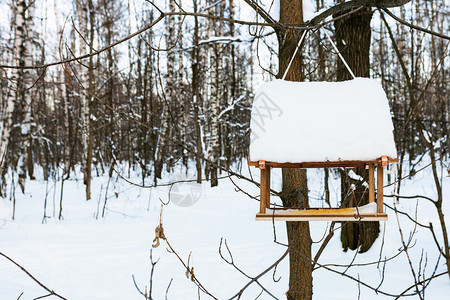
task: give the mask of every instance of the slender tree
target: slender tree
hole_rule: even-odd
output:
[[[175,16],[168,16],[166,26],[167,30],[166,41],[166,46],[168,50],[167,55],[167,73],[163,98],[163,111],[161,125],[161,131],[164,136],[172,136],[173,130],[173,120],[171,120],[171,105],[175,104],[175,101],[177,97],[175,85],[176,79],[175,60],[176,58],[175,53],[176,47]],[[170,143],[164,139],[159,138],[159,140],[155,164],[155,177],[161,178],[162,169],[164,161],[164,157],[163,153],[170,157],[172,147]],[[176,11],[174,0],[169,0],[169,11],[172,12]],[[170,158],[167,162],[167,168],[170,168],[171,160]]]
[[[200,102],[199,72],[200,64],[199,34],[199,20],[195,15],[194,20],[193,45],[191,52],[192,68],[192,102],[194,115],[195,137],[196,154],[195,158],[197,174],[197,182],[201,184],[202,178],[202,172],[201,157],[203,153],[202,144],[202,138],[200,122],[199,116]],[[194,13],[198,13],[198,5],[197,0],[193,0],[193,5]]]
[[[32,141],[31,129],[32,117],[32,92],[31,88],[33,81],[31,70],[26,69],[22,71],[21,81],[22,83],[19,91],[20,99],[22,103],[24,116],[21,126],[22,148],[22,156],[19,160],[18,168],[19,170],[19,184],[23,192],[25,189],[25,182],[28,172],[30,179],[34,179],[33,172]],[[33,1],[26,4],[25,27],[25,31],[24,36],[25,40],[25,44],[23,49],[24,65],[33,65],[32,52],[32,45],[34,21],[33,22],[34,14],[34,9],[35,3]]]

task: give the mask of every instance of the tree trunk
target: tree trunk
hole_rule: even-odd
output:
[[[69,116],[68,101],[66,85],[66,77],[64,71],[64,67],[61,67],[58,71],[58,84],[61,88],[58,93],[59,100],[62,105],[64,130],[65,133],[63,137],[64,145],[64,155],[63,159],[64,165],[64,172],[68,178],[69,177],[70,171],[70,148],[71,141],[69,131],[70,133],[69,122]],[[62,34],[62,29],[60,25],[59,18],[58,7],[57,5],[58,1],[54,0],[55,23],[57,31],[58,39]],[[60,49],[58,48],[55,53],[55,57],[58,57],[60,53],[59,52]]]
[[[210,86],[209,101],[211,109],[211,115],[210,113],[211,121],[210,136],[208,148],[208,160],[218,164],[220,155],[219,125],[218,118],[220,107],[220,102],[221,90],[219,86],[220,82],[222,63],[222,46],[218,43],[210,43],[208,48],[209,56],[210,80]],[[218,180],[217,167],[210,165],[212,164],[207,163],[205,172],[211,181],[211,186],[213,187],[218,185]],[[223,26],[213,19],[209,19],[209,32],[214,36],[221,36],[221,33]],[[218,8],[211,0],[209,11],[209,15],[215,15],[214,10],[220,15],[222,6],[221,4]]]
[[[312,242],[309,227],[309,222],[294,222],[290,221],[286,223],[289,247],[290,272],[289,283],[289,289],[286,296],[288,300],[300,299],[304,300],[308,299],[312,299],[312,279],[311,246]],[[288,207],[309,207],[308,199],[307,178],[307,174],[305,169],[282,169],[282,196],[283,206]],[[289,30],[284,32],[277,32],[279,44],[279,69],[278,78],[282,77],[293,54],[302,33]],[[280,22],[288,24],[297,23],[303,23],[302,0],[280,0]],[[299,51],[292,64],[286,76],[286,80],[295,81],[304,81],[302,66],[301,51]]]
[[[166,140],[165,136],[169,136],[172,137],[171,132],[170,105],[174,103],[177,97],[174,83],[176,74],[174,66],[175,62],[175,52],[175,16],[168,16],[166,25],[168,33],[166,37],[166,46],[169,50],[167,54],[167,76],[165,92],[165,96],[163,100],[163,114],[161,124],[161,130],[162,136],[159,137],[159,141],[155,164],[155,178],[161,178],[164,157],[163,153],[169,156],[172,154],[171,147],[171,143]],[[169,12],[176,12],[174,0],[169,0]],[[170,157],[166,162],[168,170],[171,166]]]
[[[91,168],[88,161],[91,155],[89,155],[90,133],[90,111],[89,113],[90,100],[89,95],[90,93],[91,73],[89,69],[87,73],[82,65],[79,76],[82,90],[85,89],[86,94],[82,92],[80,96],[81,106],[81,131],[82,153],[82,171],[84,174],[84,183],[86,186],[86,200],[90,200],[90,186]],[[79,30],[81,37],[79,37],[79,52],[80,56],[87,55],[88,44],[94,41],[89,41],[88,32],[88,2],[91,0],[76,0],[76,9],[78,13]],[[89,65],[90,63],[92,58],[89,58]]]
[[[107,50],[106,54],[107,58],[106,79],[107,77],[106,90],[106,101],[110,107],[114,107],[114,92],[116,84],[116,78],[114,70],[114,57],[113,48]],[[103,12],[102,16],[103,20],[104,36],[106,45],[110,45],[113,41],[113,37],[114,15],[115,15],[114,6],[113,2],[103,0],[101,4],[102,4],[103,8]],[[114,134],[115,130],[114,125],[114,112],[112,109],[108,109],[109,113],[109,122],[108,126],[109,132],[109,137],[105,137],[108,143],[108,152],[105,158],[110,158],[112,164],[114,164],[115,151],[116,147],[114,140]],[[140,93],[140,89],[138,87],[136,93]],[[144,97],[142,97],[140,101],[144,101]],[[142,169],[145,171],[145,164]],[[144,124],[147,121],[143,119]],[[145,114],[141,113],[144,118]],[[139,64],[140,66],[140,60],[138,60]],[[139,39],[139,44],[141,41]]]
[[[179,37],[178,42],[178,78],[178,85],[180,88],[178,95],[178,102],[180,105],[180,110],[181,114],[180,118],[180,140],[183,145],[187,145],[188,143],[187,132],[186,132],[188,125],[188,115],[189,111],[185,91],[184,77],[183,48],[183,40],[182,36],[183,24],[183,16],[178,16],[177,21],[178,33]],[[183,165],[188,169],[188,160],[187,153],[183,147],[179,147],[179,149],[182,160]],[[182,0],[179,0],[178,3],[180,9],[182,9]]]
[[[17,82],[17,85],[7,91],[6,104],[4,111],[4,115],[0,145],[0,173],[3,177],[4,170],[5,172],[6,155],[12,128],[12,115],[14,110],[17,97],[17,93],[16,90],[20,90],[21,84],[20,76],[22,75],[19,69],[13,69],[10,76],[11,80],[9,84],[11,85]],[[15,2],[17,9],[15,13],[14,32],[14,49],[13,64],[19,66],[24,64],[23,49],[25,48],[24,44],[25,38],[25,15],[26,5],[25,0]]]
[[[93,119],[94,97],[94,67],[93,56],[89,56],[88,88],[87,111],[85,117],[87,124],[88,139],[87,152],[85,175],[86,193],[86,200],[90,200],[91,198],[92,165],[93,153],[93,145],[94,141],[93,136]],[[95,28],[95,13],[94,6],[92,0],[88,0],[89,10],[90,31],[89,34],[89,51],[92,55],[93,49],[94,38]]]
[[[28,172],[30,179],[34,179],[33,172],[32,145],[31,125],[32,121],[32,90],[27,90],[32,84],[31,70],[24,70],[22,76],[23,86],[19,91],[23,105],[24,118],[21,125],[22,145],[22,159],[20,159],[18,168],[19,174],[19,184],[23,192],[25,188],[25,182]],[[29,4],[26,10],[26,14],[25,44],[23,55],[25,65],[32,65],[32,48],[33,28],[34,6],[34,2]]]
[[[202,183],[202,171],[201,160],[200,156],[203,154],[201,129],[199,117],[200,98],[199,87],[199,65],[200,61],[199,42],[199,25],[198,18],[194,16],[194,29],[193,42],[194,46],[191,53],[193,63],[192,64],[192,85],[194,117],[195,126],[196,148],[196,158],[195,156],[197,175],[197,183]],[[197,0],[194,0],[193,3],[194,13],[197,13],[198,7]]]
[[[300,299],[304,300],[308,299],[312,299],[312,278],[311,247],[312,242],[310,234],[309,222],[304,222],[290,221],[286,223],[288,239],[290,267],[289,288],[287,295],[288,300]],[[308,200],[307,173],[305,169],[283,169],[282,172],[282,199],[284,207],[292,207],[305,208],[309,207]]]
[[[359,12],[335,21],[337,47],[353,72],[358,77],[369,77],[370,73],[370,63],[369,59],[370,51],[371,31],[370,24],[373,12],[370,8],[364,8]],[[368,191],[366,187],[363,183],[368,181],[368,171],[363,168],[345,169],[340,170],[341,178],[341,207],[361,206],[369,203]],[[346,222],[342,224],[341,235],[341,240],[344,251],[358,249],[362,253],[370,249],[380,232],[379,226],[379,222],[364,222],[360,223],[352,222]],[[340,81],[352,79],[351,75],[341,60],[338,60],[337,69],[337,80]],[[353,170],[357,175],[361,176],[361,180],[352,179],[349,175],[349,170]]]

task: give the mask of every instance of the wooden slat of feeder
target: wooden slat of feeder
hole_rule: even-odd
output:
[[[358,215],[354,213],[350,214],[340,213],[320,213],[316,212],[318,213],[300,214],[281,213],[273,214],[268,213],[262,214],[260,213],[256,215],[256,221],[269,221],[273,220],[278,221],[349,221],[353,222],[366,221],[387,221],[388,217],[386,213],[366,214],[360,214]]]
[[[306,208],[302,209],[294,208],[280,208],[270,209],[273,211],[265,212],[267,214],[280,214],[318,214],[316,213],[331,214],[335,213],[344,214],[351,214],[356,213],[357,209],[355,207],[352,207],[348,208]]]
[[[270,206],[270,167],[265,167],[267,168],[261,169],[261,175],[260,194],[260,213],[264,213],[266,209]]]
[[[375,197],[374,180],[374,169],[375,165],[373,164],[369,164],[369,203],[371,203],[375,201]]]
[[[287,163],[272,162],[266,161],[265,164],[266,166],[276,168],[322,168],[345,167],[362,167],[368,164],[376,164],[381,163],[381,159],[370,161],[335,161],[313,162]],[[259,167],[259,161],[248,161],[249,166]],[[388,162],[394,163],[398,162],[398,158],[388,158]]]
[[[378,213],[382,213],[383,211],[383,187],[384,183],[383,176],[383,167],[380,163],[377,167],[377,211]]]

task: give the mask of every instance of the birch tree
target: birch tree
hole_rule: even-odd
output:
[[[194,114],[195,138],[196,154],[195,158],[197,174],[197,183],[202,183],[202,174],[201,157],[203,152],[202,143],[202,138],[200,121],[199,117],[200,101],[199,73],[200,63],[199,34],[199,20],[195,15],[194,20],[193,45],[191,52],[192,68],[192,101]],[[198,13],[198,4],[197,0],[193,0],[193,5],[194,13]]]
[[[68,133],[63,135],[64,145],[64,171],[68,178],[70,174],[70,149],[71,141],[69,132],[71,131],[69,127],[70,126],[69,121],[68,96],[67,94],[65,70],[62,65],[57,72],[57,81],[60,87],[58,97],[63,107],[63,118],[64,130]],[[62,34],[63,34],[60,22],[59,20],[58,1],[54,0],[55,23],[57,31],[57,35],[60,40],[62,39]],[[62,53],[59,52],[63,50],[59,47],[58,47],[55,54],[56,57],[62,57]]]
[[[1,158],[0,173],[3,173],[3,169],[5,165],[7,150],[12,129],[12,114],[17,107],[15,102],[20,102],[23,112],[24,117],[20,129],[22,140],[22,148],[21,155],[18,162],[19,176],[19,184],[23,192],[25,188],[25,181],[27,173],[27,164],[30,174],[30,179],[34,179],[33,174],[31,151],[31,92],[32,78],[30,69],[13,69],[11,73],[11,82],[10,89],[7,94],[0,147],[0,156]],[[32,46],[34,7],[34,2],[28,2],[24,0],[13,2],[17,9],[14,24],[14,48],[13,63],[20,67],[27,65],[32,65]]]
[[[208,160],[217,163],[220,155],[220,137],[220,133],[218,117],[220,109],[220,101],[222,94],[222,90],[219,85],[222,76],[222,46],[218,43],[209,43],[208,51],[210,75],[209,90],[210,88],[208,103],[210,103],[210,135],[208,149]],[[223,37],[223,23],[210,18],[208,29],[213,37]],[[217,167],[207,164],[207,168],[205,172],[211,181],[211,186],[218,186],[217,171]],[[225,2],[221,1],[220,5],[212,2],[210,3],[209,14],[223,16],[223,10]]]
[[[11,70],[10,78],[11,78],[6,95],[6,103],[4,111],[2,131],[0,146],[0,174],[3,174],[3,169],[5,166],[7,149],[12,128],[12,115],[14,110],[18,92],[22,87],[20,84],[21,70],[17,68]],[[16,0],[14,4],[16,11],[13,25],[14,33],[14,42],[13,65],[18,66],[23,66],[25,62],[24,59],[26,19],[26,7],[27,5],[25,0]]]
[[[22,156],[19,160],[18,168],[19,170],[19,184],[24,193],[25,188],[25,183],[27,172],[30,176],[30,179],[34,179],[33,174],[32,143],[31,129],[32,115],[31,111],[32,109],[32,91],[30,88],[33,82],[31,71],[30,69],[24,69],[21,78],[22,76],[21,82],[23,83],[19,91],[21,100],[23,107],[24,118],[21,125],[22,149]],[[23,51],[24,65],[33,65],[32,52],[33,24],[35,2],[33,1],[26,4],[25,27],[25,31],[24,35],[25,39],[25,46]]]
[[[171,106],[177,98],[175,86],[176,78],[175,66],[175,53],[174,49],[176,40],[175,35],[175,16],[168,16],[166,26],[167,30],[166,41],[166,46],[168,50],[167,55],[167,73],[165,85],[165,89],[163,99],[163,111],[161,125],[161,131],[163,136],[171,136],[172,129],[171,116],[170,112]],[[162,167],[164,162],[164,158],[163,153],[171,154],[171,145],[164,139],[159,138],[158,146],[155,163],[155,177],[161,178]],[[168,0],[169,12],[175,12],[175,4],[174,0]],[[168,160],[168,168],[170,167],[170,163]]]

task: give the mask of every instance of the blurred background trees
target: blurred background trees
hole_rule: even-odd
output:
[[[277,73],[277,39],[271,27],[238,25],[222,18],[264,22],[247,4],[229,0],[219,1],[179,0],[157,1],[154,7],[149,1],[108,1],[100,0],[46,1],[16,0],[1,2],[5,12],[0,29],[0,66],[34,66],[93,53],[150,24],[160,15],[159,9],[166,12],[192,12],[220,17],[216,18],[171,15],[136,37],[96,55],[47,68],[1,68],[0,94],[2,123],[1,156],[1,178],[3,195],[8,181],[8,171],[19,175],[21,184],[25,189],[25,178],[33,179],[36,165],[42,168],[44,178],[61,176],[58,170],[63,168],[65,179],[77,172],[83,172],[86,186],[86,199],[90,198],[89,183],[92,176],[107,173],[111,175],[115,164],[124,164],[142,171],[142,182],[156,182],[163,172],[169,172],[179,163],[198,173],[198,179],[205,178],[217,186],[220,170],[217,166],[227,167],[246,159],[249,140],[249,117],[254,89],[262,79],[269,80]],[[397,22],[383,12],[386,22],[381,17],[381,11],[372,10],[369,62],[360,75],[381,80],[391,102],[398,152],[401,159],[410,163],[399,165],[401,174],[415,173],[414,165],[430,150],[421,135],[428,136],[438,159],[449,154],[450,102],[448,98],[449,74],[449,48],[447,39],[416,30]],[[322,30],[327,30],[345,54],[353,46],[342,42],[346,24],[344,19],[311,32],[302,52],[304,80],[324,80],[333,81],[346,79],[337,57],[325,37]],[[400,18],[415,25],[444,34],[448,31],[448,7],[445,2],[417,0],[391,11]],[[332,5],[333,1],[316,1],[316,10]],[[263,1],[261,7],[267,11],[272,9],[272,1]]]

